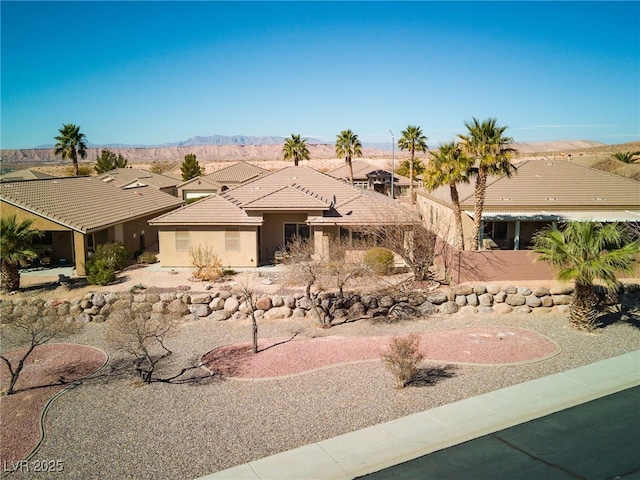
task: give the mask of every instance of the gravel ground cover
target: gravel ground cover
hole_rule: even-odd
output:
[[[380,361],[338,366],[302,375],[269,380],[230,380],[220,376],[208,376],[202,369],[194,368],[183,382],[143,384],[128,373],[127,358],[109,349],[105,342],[106,324],[92,324],[69,341],[105,349],[110,355],[110,364],[96,376],[58,398],[50,408],[46,420],[47,438],[32,460],[60,461],[64,465],[63,478],[140,479],[176,479],[193,478],[283,451],[427,409],[614,356],[640,348],[640,329],[634,320],[610,322],[596,333],[582,333],[570,328],[566,319],[551,314],[541,315],[467,316],[456,314],[388,323],[372,319],[341,324],[328,329],[319,329],[309,319],[260,320],[260,338],[289,338],[295,334],[298,340],[332,336],[365,337],[397,335],[415,332],[422,334],[448,329],[489,326],[522,328],[549,338],[560,347],[561,353],[538,362],[505,366],[483,366],[426,362],[417,382],[402,390],[395,390],[393,378]],[[222,346],[250,341],[250,324],[248,320],[220,322],[204,320],[180,325],[176,334],[166,343],[174,353],[158,373],[166,377],[174,375],[187,365],[197,366],[203,355]],[[25,471],[13,473],[10,478],[48,478],[53,475]]]

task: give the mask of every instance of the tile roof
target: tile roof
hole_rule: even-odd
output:
[[[98,178],[106,183],[111,182],[121,187],[125,187],[129,185],[133,185],[138,182],[158,189],[177,186],[180,181],[172,177],[153,173],[145,170],[133,168],[120,168],[98,175]]]
[[[206,180],[221,183],[243,183],[256,177],[270,172],[269,171],[255,165],[243,162],[239,162],[202,177]]]
[[[0,199],[6,202],[80,232],[86,233],[108,227],[135,218],[165,211],[180,206],[183,202],[175,197],[151,187],[141,187],[124,190],[111,183],[105,183],[95,177],[71,177],[67,178],[35,180],[19,182],[0,183]]]
[[[379,168],[367,162],[361,160],[352,161],[354,181],[367,181],[368,179],[367,175],[373,172],[380,171]],[[326,173],[333,177],[348,181],[350,180],[349,166],[346,164]],[[400,186],[408,186],[410,183],[408,178],[396,174],[394,177],[394,184]],[[391,171],[383,170],[390,175]]]
[[[252,210],[328,210],[330,207],[330,202],[309,190],[296,184],[284,186],[262,197],[258,198],[243,205],[243,209]]]
[[[491,177],[488,181],[485,203],[485,210],[515,210],[532,209],[544,211],[570,209],[595,210],[636,209],[640,208],[640,183],[636,181],[571,163],[567,160],[553,160],[537,159],[519,162],[517,172],[511,177]],[[461,208],[473,210],[474,200],[474,179],[471,183],[458,185]],[[450,204],[450,194],[448,185],[434,190],[429,194],[444,203]]]
[[[242,209],[227,199],[217,196],[211,196],[204,199],[179,209],[167,213],[153,219],[149,223],[152,225],[262,225],[262,218],[258,216],[251,217]]]
[[[207,179],[207,177],[197,177],[181,183],[177,186],[179,189],[183,189],[187,190],[203,188],[203,182],[204,184],[204,188],[208,188],[212,187],[218,190],[223,186],[222,184],[212,180]]]
[[[314,219],[309,223],[352,224],[395,222],[406,214],[405,210],[395,201],[385,195],[360,189],[349,185],[340,180],[307,167],[291,166],[271,173],[267,173],[213,197],[195,203],[155,219],[150,223],[160,225],[217,224],[254,224],[262,221],[261,217],[248,215],[246,211],[266,211],[270,210],[291,211],[324,211],[324,217]]]
[[[29,169],[24,169],[10,172],[0,175],[0,181],[22,181],[27,180],[38,179],[55,178],[54,176],[43,173],[35,170]]]

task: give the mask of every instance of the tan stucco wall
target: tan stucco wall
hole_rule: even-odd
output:
[[[426,226],[432,229],[441,238],[451,245],[456,244],[456,228],[454,216],[452,209],[447,206],[438,203],[423,195],[418,193],[416,202]],[[463,232],[465,244],[465,248],[469,249],[471,244],[470,239],[473,232],[473,220],[462,211],[462,218]]]
[[[239,227],[240,237],[240,251],[226,252],[225,247],[225,227],[220,227],[210,226],[206,227],[192,227],[188,228],[191,248],[196,248],[200,245],[209,246],[217,253],[224,267],[237,267],[248,268],[257,266],[257,227]],[[191,267],[190,251],[176,251],[176,231],[174,227],[160,227],[158,234],[159,238],[160,262],[163,267]]]
[[[2,201],[0,204],[0,210],[2,217],[7,217],[15,214],[19,222],[29,218],[35,219],[32,227],[45,231],[70,231],[70,229],[33,213],[24,210]]]

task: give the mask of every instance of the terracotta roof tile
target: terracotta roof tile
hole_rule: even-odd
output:
[[[553,160],[538,159],[520,162],[517,171],[512,177],[491,177],[488,182],[485,203],[485,210],[525,209],[548,210],[577,209],[594,210],[609,210],[617,208],[636,209],[640,207],[640,183],[633,180],[575,164],[565,160]],[[472,178],[471,184],[458,184],[458,190],[462,209],[473,209],[475,182]],[[445,186],[434,190],[429,194],[445,203],[450,203],[449,187]]]
[[[95,177],[69,177],[71,178],[48,179],[17,182],[0,183],[0,198],[7,203],[17,206],[75,230],[85,233],[93,231],[131,219],[178,207],[183,202],[175,197],[151,187],[141,187],[124,190],[113,184],[103,182]]]
[[[157,174],[140,169],[132,168],[120,168],[98,175],[98,178],[106,183],[111,182],[118,186],[123,187],[132,184],[137,181],[143,184],[151,186],[155,188],[164,188],[176,186],[180,183],[180,181],[168,176]]]
[[[204,199],[153,219],[149,223],[153,225],[259,225],[263,222],[261,217],[251,217],[243,210],[228,200],[219,196],[211,196]]]

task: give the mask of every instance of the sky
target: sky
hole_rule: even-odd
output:
[[[0,1],[1,27],[0,148],[11,149],[51,144],[63,124],[78,124],[90,144],[152,145],[181,141],[194,136],[226,135],[285,136],[292,134],[331,142],[341,130],[350,129],[365,143],[392,143],[408,125],[419,125],[433,146],[465,132],[464,121],[494,117],[507,129],[506,134],[521,142],[586,139],[613,144],[640,140],[640,2],[265,2],[127,2],[18,2]]]

